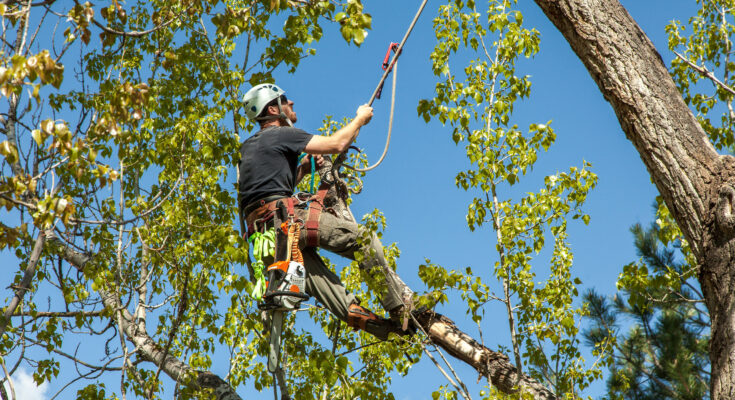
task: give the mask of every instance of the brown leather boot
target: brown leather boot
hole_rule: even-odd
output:
[[[402,330],[400,326],[390,319],[381,318],[369,310],[357,304],[353,303],[348,308],[347,322],[348,326],[365,331],[377,337],[382,340],[386,340],[391,332],[401,335],[406,335],[411,333]]]
[[[430,295],[424,295],[419,297],[414,297],[407,302],[406,305],[401,305],[389,311],[390,319],[395,323],[399,325],[403,331],[413,335],[419,328],[416,323],[423,324],[429,320],[434,313],[432,310],[436,303],[435,298]]]

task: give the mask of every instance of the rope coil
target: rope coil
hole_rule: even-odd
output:
[[[382,163],[386,156],[390,143],[392,134],[392,130],[395,106],[396,89],[397,75],[397,62],[393,64],[393,74],[391,96],[391,104],[389,116],[389,121],[387,137],[385,146],[382,154],[378,161],[374,164],[365,168],[354,167],[346,164],[343,164],[345,168],[356,171],[361,172],[366,172],[371,170],[375,168]]]

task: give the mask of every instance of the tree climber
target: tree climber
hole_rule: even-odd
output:
[[[238,199],[241,218],[245,219],[248,235],[281,225],[276,211],[279,202],[287,202],[289,198],[295,198],[293,212],[294,220],[307,221],[310,213],[308,203],[294,193],[294,188],[305,175],[312,156],[319,167],[325,163],[321,154],[337,154],[346,150],[356,137],[361,127],[369,122],[373,114],[371,106],[363,105],[358,108],[354,119],[331,136],[313,135],[292,126],[297,120],[293,101],[287,98],[284,91],[274,84],[260,84],[249,90],[242,99],[248,118],[260,124],[260,130],[242,143],[240,149]],[[320,247],[353,260],[357,251],[364,256],[359,268],[375,272],[388,267],[380,241],[373,235],[368,244],[360,245],[357,240],[363,229],[357,223],[332,214],[325,209],[316,217],[318,224],[307,244],[308,229],[302,229],[299,242],[307,272],[306,292],[313,296],[337,317],[352,327],[364,330],[384,340],[390,332],[405,334],[397,322],[403,314],[404,306],[398,287],[405,286],[395,274],[374,273],[373,276],[381,276],[387,287],[380,300],[384,309],[389,312],[391,319],[381,318],[359,304],[359,300],[345,289],[338,276],[326,266],[316,251],[314,239]],[[309,154],[299,163],[299,157],[302,152]],[[267,266],[273,260],[264,260]]]

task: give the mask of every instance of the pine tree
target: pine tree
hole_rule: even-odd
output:
[[[618,282],[619,292],[609,299],[592,290],[585,294],[592,324],[584,333],[588,344],[595,346],[597,351],[608,350],[609,372],[606,399],[709,399],[710,365],[708,356],[710,321],[699,286],[695,278],[696,267],[687,244],[679,238],[678,229],[667,216],[666,210],[662,207],[658,220],[645,229],[640,223],[630,227],[640,260],[625,266]]]

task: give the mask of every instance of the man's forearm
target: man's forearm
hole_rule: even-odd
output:
[[[364,125],[361,120],[355,118],[346,125],[340,129],[333,135],[340,144],[342,148],[347,149],[349,146],[355,139],[359,132],[361,127]]]
[[[313,136],[306,146],[305,151],[310,154],[336,154],[346,151],[354,140],[359,132],[361,127],[369,122],[372,117],[372,108],[366,105],[358,107],[357,116],[343,127],[330,136]]]

